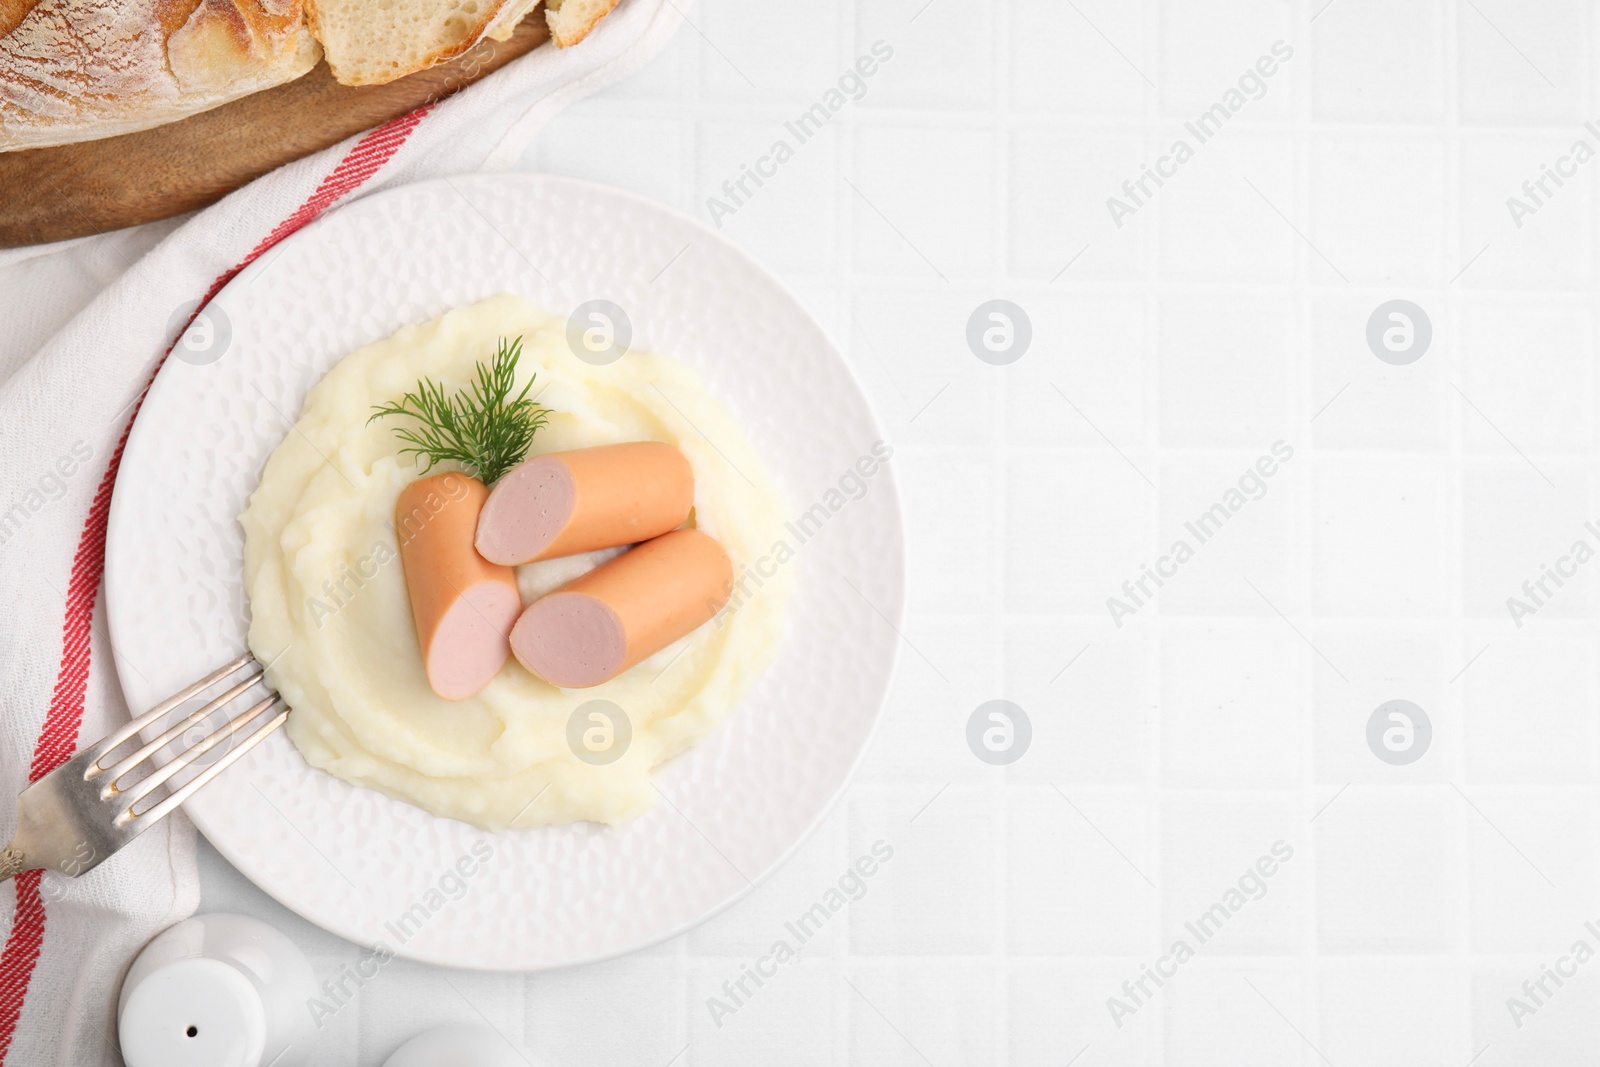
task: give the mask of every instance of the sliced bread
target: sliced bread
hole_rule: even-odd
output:
[[[538,0],[306,0],[306,10],[312,33],[322,42],[324,53],[338,82],[349,85],[381,84],[450,59],[468,50],[486,35],[504,40]]]
[[[616,5],[619,0],[545,0],[545,16],[555,42],[561,48],[567,48],[582,41],[598,21],[609,13]]]

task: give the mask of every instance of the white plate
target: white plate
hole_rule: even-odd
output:
[[[617,190],[565,179],[527,175],[459,178],[410,186],[362,199],[303,230],[234,279],[215,300],[233,331],[226,354],[206,366],[169,359],[151,389],[126,448],[112,504],[107,553],[107,613],[123,688],[131,707],[141,710],[243,650],[249,608],[242,589],[242,534],[236,518],[309,389],[344,353],[449,309],[509,290],[561,314],[599,297],[628,309],[638,346],[686,359],[739,418],[797,516],[824,498],[882,436],[853,375],[818,325],[775,278],[713,232],[676,212]],[[871,737],[894,668],[904,588],[903,532],[892,470],[884,467],[797,549],[788,631],[778,659],[716,732],[657,772],[666,802],[619,831],[587,824],[494,833],[438,817],[310,768],[281,731],[190,801],[185,809],[219,851],[264,890],[306,918],[348,939],[428,962],[481,969],[540,969],[611,957],[680,933],[738,899],[797,847],[841,792]],[[495,849],[455,902],[452,866],[485,839]]]

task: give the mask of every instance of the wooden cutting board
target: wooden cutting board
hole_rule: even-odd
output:
[[[205,112],[148,130],[100,140],[0,154],[0,249],[59,240],[157,220],[204,207],[266,172],[454,92],[546,42],[550,34],[542,13],[535,11],[504,43],[486,39],[455,60],[380,86],[351,87],[338,84],[324,61],[298,80],[256,93]]]

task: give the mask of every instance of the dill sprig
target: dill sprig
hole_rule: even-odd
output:
[[[419,422],[417,429],[397,428],[394,433],[408,445],[400,451],[426,458],[425,471],[442,462],[458,462],[487,486],[523,461],[536,431],[546,423],[549,411],[528,398],[534,379],[512,400],[516,364],[521,351],[522,337],[508,344],[502,337],[491,363],[477,363],[475,382],[449,398],[441,385],[425,377],[397,403],[376,406],[368,423],[384,416],[410,416]]]

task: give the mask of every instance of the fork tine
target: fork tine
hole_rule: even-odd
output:
[[[117,822],[122,825],[135,824],[142,830],[165,816],[257,745],[286,721],[291,710],[285,705],[282,710],[259,729],[253,732],[235,747],[226,753],[214,764],[206,768],[194,778],[148,810],[137,815],[132,815],[125,811],[117,817]]]
[[[176,755],[164,765],[122,793],[127,802],[124,810],[131,812],[135,806],[151,792],[172,777],[193,764],[194,760],[225,740],[232,737],[279,701],[279,696],[272,694],[226,724]]]
[[[157,738],[145,744],[109,768],[98,768],[98,761],[90,773],[92,778],[97,770],[106,776],[106,791],[113,790],[117,781],[130,770],[147,759],[152,754],[179,737],[192,726],[208,717],[217,710],[236,699],[260,680],[261,675],[254,675],[231,687],[168,729]]]
[[[96,762],[107,753],[160,719],[186,701],[242,669],[255,663],[254,656],[248,652],[235,660],[183,689],[105,737],[94,746]]]

